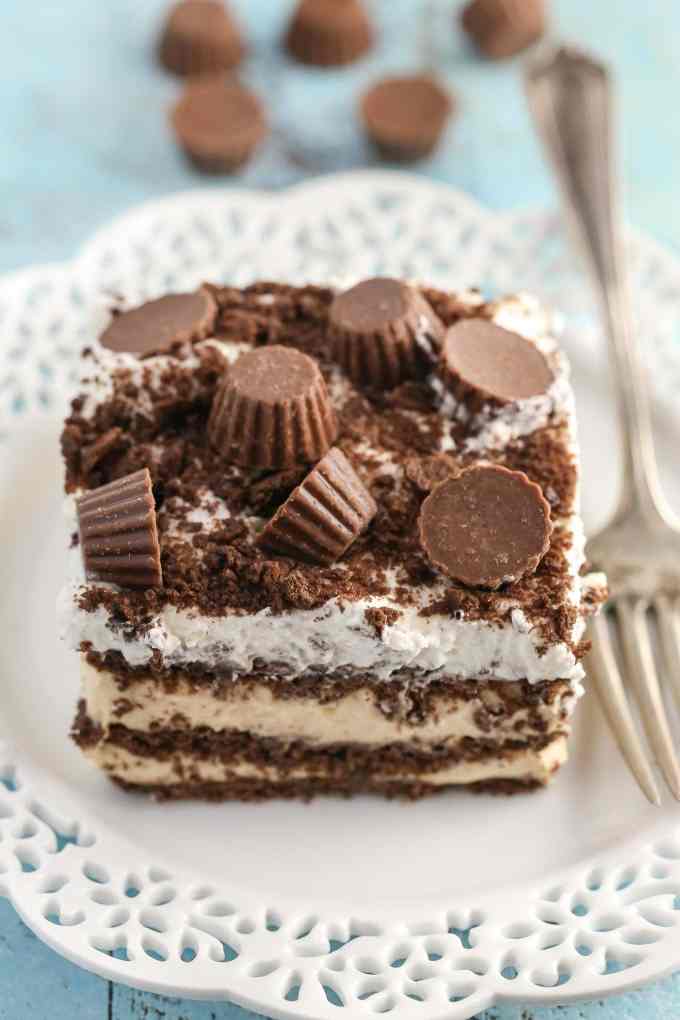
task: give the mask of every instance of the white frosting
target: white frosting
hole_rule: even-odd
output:
[[[85,376],[81,385],[81,392],[85,399],[80,413],[85,417],[91,417],[98,406],[111,398],[113,394],[113,373],[125,371],[136,392],[133,400],[135,412],[143,415],[151,413],[152,406],[147,390],[154,390],[162,384],[166,389],[169,382],[162,380],[169,368],[177,366],[177,359],[164,355],[157,355],[141,360],[137,356],[124,352],[115,352],[104,347],[97,342],[92,345],[93,359],[86,362]],[[226,340],[208,339],[197,344],[182,362],[182,366],[187,369],[197,368],[200,364],[200,351],[206,348],[215,348],[228,363],[233,363],[240,354],[251,349],[249,344]],[[124,399],[120,393],[118,399]]]
[[[526,679],[530,682],[557,679],[570,680],[577,690],[585,671],[563,641],[546,647],[542,634],[528,622],[520,607],[511,611],[510,619],[501,625],[478,620],[458,620],[447,615],[421,616],[417,605],[403,608],[391,596],[374,596],[350,602],[333,599],[316,611],[294,610],[276,615],[266,608],[255,614],[230,613],[217,618],[167,606],[153,619],[144,639],[128,638],[122,630],[112,630],[106,609],[85,612],[76,604],[82,582],[75,581],[63,588],[60,603],[65,639],[73,649],[87,641],[96,652],[119,651],[132,666],[145,666],[158,651],[165,666],[181,667],[200,660],[207,668],[250,672],[258,660],[286,665],[284,669],[271,670],[296,676],[308,671],[325,672],[360,671],[384,681],[405,668],[429,673],[431,679],[443,675],[470,678]],[[365,610],[382,607],[400,610],[400,617],[378,635],[365,619]],[[580,620],[574,638],[578,641],[584,623]]]
[[[482,428],[466,440],[464,447],[465,453],[474,453],[484,450],[500,448],[519,438],[530,434],[546,425],[551,414],[558,409],[563,415],[572,411],[573,397],[565,375],[559,374],[545,394],[516,401],[501,408],[487,409],[476,416],[476,424]]]

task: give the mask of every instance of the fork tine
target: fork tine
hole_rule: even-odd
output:
[[[591,620],[590,635],[592,639],[592,648],[589,654],[589,674],[594,680],[600,702],[621,752],[644,794],[653,805],[660,806],[661,802],[657,786],[650,766],[645,756],[630,710],[614,653],[606,615],[602,613]]]
[[[658,764],[675,798],[680,800],[680,769],[673,745],[654,661],[646,615],[648,604],[646,600],[637,598],[632,600],[622,597],[616,601],[615,606],[619,622],[623,649],[628,666],[628,674],[637,699],[646,733]]]
[[[656,614],[664,663],[668,672],[668,681],[673,687],[676,698],[680,698],[680,611],[678,604],[665,595],[659,595],[654,599],[653,606]]]

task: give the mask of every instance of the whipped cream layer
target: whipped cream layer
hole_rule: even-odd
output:
[[[382,595],[352,602],[333,599],[316,611],[295,610],[274,615],[269,608],[253,614],[235,614],[211,617],[167,606],[153,619],[144,638],[130,638],[114,627],[104,608],[86,612],[78,606],[78,584],[63,589],[60,607],[65,639],[76,650],[84,643],[100,654],[116,650],[133,668],[148,665],[156,651],[165,667],[182,667],[199,662],[207,668],[221,672],[252,672],[266,662],[269,672],[295,677],[308,673],[370,673],[379,681],[412,669],[433,679],[442,676],[471,679],[527,680],[531,682],[560,679],[569,680],[577,690],[585,672],[569,646],[563,642],[546,645],[542,635],[519,608],[511,609],[508,623],[458,619],[443,615],[421,616],[417,607],[401,607],[396,600]],[[401,613],[396,623],[384,626],[380,635],[366,621],[366,609],[395,608]],[[586,623],[579,617],[571,638],[578,643]]]
[[[497,716],[492,739],[499,741],[523,739],[568,727],[568,719],[575,702],[573,692],[566,686],[550,700],[505,713],[503,703],[488,690],[482,701],[478,698],[433,697],[426,719],[416,723],[384,714],[367,688],[357,688],[332,701],[322,702],[314,697],[277,698],[267,683],[249,684],[245,690],[227,681],[218,685],[193,686],[190,680],[179,676],[171,691],[160,689],[156,678],[139,678],[122,694],[115,675],[107,670],[94,669],[83,657],[81,664],[82,693],[88,717],[106,732],[112,724],[122,725],[131,730],[155,733],[164,729],[205,727],[216,732],[234,730],[249,733],[257,737],[304,741],[311,745],[359,742],[376,746],[400,742],[423,744],[457,743],[465,738],[488,739],[488,728],[479,723],[480,709]]]

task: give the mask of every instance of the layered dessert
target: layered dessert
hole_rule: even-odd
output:
[[[545,785],[566,758],[572,710],[582,691],[585,623],[604,597],[603,579],[585,573],[573,401],[565,361],[539,303],[523,295],[486,303],[477,292],[450,293],[393,279],[371,279],[344,290],[263,282],[241,289],[205,285],[195,293],[169,295],[133,309],[115,308],[102,335],[83,353],[83,382],[62,433],[72,572],[59,601],[66,639],[80,654],[82,693],[72,735],[87,757],[121,786],[169,797],[254,799],[328,792],[421,795],[457,785],[507,792]]]

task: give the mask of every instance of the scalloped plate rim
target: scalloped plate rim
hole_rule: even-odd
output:
[[[246,201],[270,201],[282,198],[303,200],[306,193],[313,191],[320,195],[337,187],[358,181],[389,186],[418,187],[424,194],[437,192],[450,198],[452,194],[480,215],[507,222],[524,217],[546,217],[540,209],[527,208],[497,212],[441,182],[434,182],[399,171],[363,171],[359,170],[316,178],[280,191],[245,189],[224,189],[224,199],[231,200],[240,196]],[[82,268],[104,242],[141,216],[158,214],[180,202],[198,202],[221,195],[218,189],[200,188],[180,192],[145,202],[121,214],[98,229],[70,260],[27,266],[0,276],[0,290],[21,284],[42,273],[69,274]],[[608,977],[606,986],[593,993],[571,993],[567,984],[556,997],[555,989],[534,987],[520,1001],[514,994],[500,995],[491,991],[474,1005],[475,1011],[501,1001],[541,1003],[574,1002],[592,996],[607,996],[636,988],[673,971],[679,962],[670,962],[660,971],[649,958],[636,968]],[[189,984],[180,986],[163,981],[129,980],[120,961],[102,956],[102,964],[84,961],[56,937],[59,930],[46,923],[39,926],[22,910],[20,898],[12,893],[10,899],[22,919],[43,941],[73,962],[104,977],[160,993],[180,995],[192,998],[214,998],[213,991],[203,994]],[[610,848],[601,854],[552,874],[549,881],[562,883],[588,868],[596,867],[620,855],[621,849]],[[625,853],[633,855],[672,830],[668,823],[660,820],[653,828],[625,843]],[[260,1012],[264,1005],[257,999],[235,989],[228,989],[229,1000]],[[292,1004],[274,1009],[268,1005],[266,1015],[285,1017],[313,1016]],[[667,259],[671,256],[680,267],[680,258],[661,243],[640,234]],[[54,413],[45,412],[19,416],[22,421],[54,422]],[[26,773],[40,776],[42,768],[30,764]],[[474,905],[486,904],[486,897],[477,894]],[[470,1015],[463,1003],[456,1016]],[[455,1015],[450,1007],[439,1014],[443,1017]],[[536,892],[543,883],[536,882],[532,891]],[[21,752],[17,747],[15,756],[21,760]],[[178,880],[183,872],[177,869]]]

